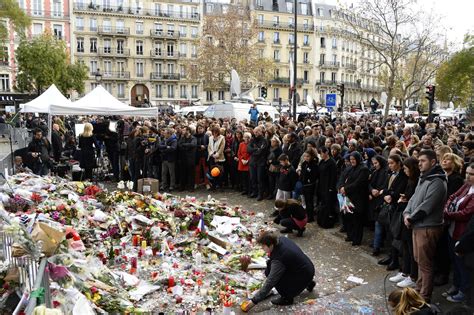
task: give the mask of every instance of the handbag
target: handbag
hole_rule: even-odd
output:
[[[390,230],[394,239],[399,240],[401,240],[402,226],[403,217],[403,213],[404,212],[395,210],[391,213],[390,218]]]
[[[389,226],[390,224],[391,219],[392,205],[389,204],[384,202],[380,207],[379,205],[379,214],[377,220],[379,223],[385,226]]]

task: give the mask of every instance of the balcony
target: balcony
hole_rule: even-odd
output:
[[[102,80],[126,80],[130,79],[130,72],[126,71],[121,71],[115,72],[109,71],[105,71],[101,73],[102,75]],[[96,72],[90,72],[90,76],[93,77],[97,76],[96,75]]]
[[[187,53],[180,52],[179,54],[178,52],[178,56],[181,58],[186,58],[187,57]]]
[[[179,38],[180,37],[180,33],[179,32],[171,31],[166,32],[162,30],[150,30],[150,35],[152,38],[169,39],[175,40]]]
[[[265,39],[263,38],[259,38],[258,41],[258,43],[265,43]]]
[[[130,28],[122,27],[101,26],[100,26],[99,25],[97,32],[99,33],[97,34],[114,35],[121,36],[125,36],[130,34]]]
[[[280,30],[293,31],[295,27],[294,28],[294,23],[272,22],[274,21],[261,21],[257,26],[261,28],[278,29]],[[314,25],[312,24],[298,24],[297,29],[298,31],[307,32],[313,32],[314,30]]]
[[[179,73],[172,74],[166,73],[161,73],[153,72],[151,73],[150,74],[150,80],[153,81],[176,81],[180,80],[181,77]]]
[[[159,50],[155,49],[153,49],[150,51],[150,55],[152,58],[161,59],[174,60],[178,59],[179,54],[178,53],[174,54],[168,54]]]
[[[27,10],[23,9],[28,16],[35,18],[56,19],[69,19],[69,15],[70,14],[59,11],[55,11],[37,10]]]
[[[320,61],[319,65],[321,69],[322,68],[330,68],[335,69],[339,68],[340,64],[339,62],[333,61]]]
[[[288,77],[278,77],[269,81],[269,84],[278,85],[289,86],[290,84],[290,78]],[[298,78],[296,84],[298,85],[307,84],[310,82],[307,80],[302,79],[304,78]]]
[[[347,69],[352,71],[356,71],[357,67],[355,64],[346,64],[342,66]]]
[[[115,48],[107,47],[100,47],[98,50],[98,54],[101,56],[121,57],[126,57],[130,56],[130,49],[126,48],[119,49]]]
[[[325,86],[336,86],[337,84],[337,82],[336,81],[326,80],[317,80],[316,83],[316,85]]]
[[[281,45],[281,43],[280,39],[274,39],[273,42],[274,45]]]
[[[87,3],[74,2],[73,5],[73,11],[83,11],[108,13],[130,15],[157,17],[173,19],[184,20],[189,20],[198,22],[200,19],[200,14],[196,12],[192,13],[188,13],[177,11],[163,11],[148,9],[130,7],[118,6],[104,6],[96,5],[92,3],[86,4]]]

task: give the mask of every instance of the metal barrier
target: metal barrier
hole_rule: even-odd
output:
[[[27,128],[17,128],[5,123],[0,123],[0,134],[4,139],[9,140],[11,139],[12,145],[13,147],[22,148],[26,147],[29,143],[31,139],[31,135],[28,130]]]
[[[20,277],[19,281],[20,289],[23,294],[27,293],[30,296],[28,305],[25,311],[27,315],[32,314],[34,309],[37,305],[37,298],[35,294],[34,298],[30,293],[35,292],[44,291],[44,302],[47,307],[51,307],[50,282],[49,275],[49,271],[47,268],[47,258],[42,258],[40,262],[30,255],[26,255],[21,257],[13,257],[13,247],[14,239],[12,235],[2,231],[1,233],[2,249],[3,257],[4,261],[8,262],[9,267],[18,267]]]

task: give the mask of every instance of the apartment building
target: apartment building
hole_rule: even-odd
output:
[[[18,0],[18,5],[31,19],[31,24],[28,30],[26,30],[26,36],[30,38],[43,34],[44,32],[48,32],[57,38],[65,41],[68,48],[70,45],[70,13],[69,0]],[[3,21],[8,24],[9,33],[8,36],[8,42],[2,47],[3,51],[2,57],[0,60],[0,92],[12,92],[13,87],[16,79],[16,73],[17,69],[15,55],[15,50],[19,43],[19,37],[15,33],[12,24],[8,21]]]
[[[196,58],[201,28],[201,6],[197,0],[150,1],[106,0],[98,1],[78,0],[73,3],[73,23],[72,45],[73,59],[83,62],[89,68],[90,76],[86,83],[86,93],[100,83],[113,95],[121,100],[134,106],[143,106],[147,103],[156,104],[187,104],[190,100],[199,98],[200,83],[188,80],[186,73],[186,61]]]

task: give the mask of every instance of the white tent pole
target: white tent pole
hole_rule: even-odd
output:
[[[52,123],[52,114],[50,113],[48,113],[48,139],[51,145],[52,145],[52,130],[53,132]]]

